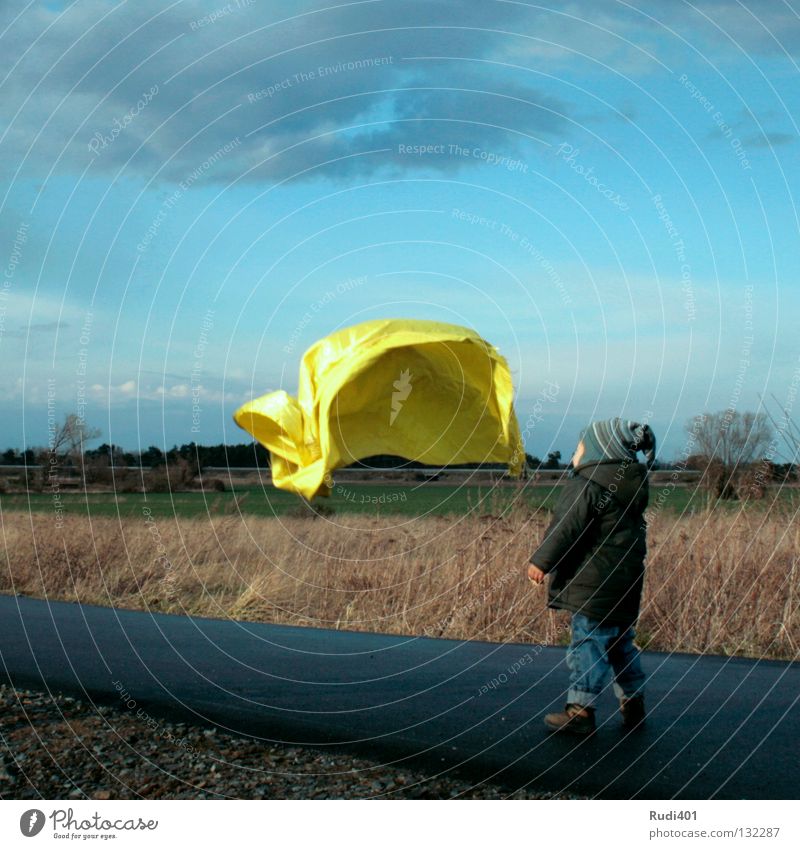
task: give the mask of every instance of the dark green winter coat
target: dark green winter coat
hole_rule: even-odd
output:
[[[642,463],[616,460],[582,465],[567,477],[542,543],[530,558],[531,562],[550,577],[548,606],[578,612],[607,625],[632,625],[638,617],[644,573],[644,561],[646,553],[646,523],[643,515],[648,502],[647,467]]]

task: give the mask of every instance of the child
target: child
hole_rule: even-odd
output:
[[[647,470],[655,460],[655,438],[649,426],[617,418],[592,423],[581,432],[568,475],[542,543],[530,558],[529,579],[537,584],[550,574],[548,606],[572,611],[572,640],[566,654],[571,679],[564,713],[547,714],[545,724],[552,730],[584,734],[595,731],[595,703],[612,669],[624,727],[634,728],[644,721],[644,677],[632,627],[638,618],[646,552],[646,524],[643,515],[648,502]],[[637,461],[636,451],[645,451],[647,466]]]

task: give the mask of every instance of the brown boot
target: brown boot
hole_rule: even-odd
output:
[[[577,734],[591,734],[595,729],[595,722],[594,709],[575,704],[568,703],[563,713],[552,713],[545,716],[544,721],[548,728],[555,731],[565,731]]]
[[[631,698],[622,698],[620,701],[620,711],[622,715],[623,726],[627,729],[632,729],[638,727],[644,722],[645,714],[644,700],[643,696],[639,695]]]

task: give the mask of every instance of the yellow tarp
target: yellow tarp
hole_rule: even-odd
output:
[[[312,345],[302,357],[297,399],[280,389],[243,404],[234,414],[234,420],[270,451],[272,481],[277,487],[299,493],[307,498],[330,494],[331,471],[374,454],[391,454],[437,466],[482,461],[508,463],[511,475],[519,476],[526,459],[513,403],[513,386],[507,363],[497,350],[468,328],[431,321],[388,319],[368,321],[336,332]]]

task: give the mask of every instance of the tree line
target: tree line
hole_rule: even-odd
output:
[[[741,412],[731,408],[714,413],[703,413],[689,419],[685,425],[686,440],[682,454],[669,465],[674,469],[700,472],[700,486],[716,498],[731,499],[762,496],[770,483],[797,481],[800,431],[787,411],[779,406],[777,412]],[[193,480],[207,467],[269,469],[269,451],[257,442],[228,445],[223,443],[208,446],[190,442],[165,451],[154,445],[142,451],[127,451],[116,445],[104,443],[93,449],[86,444],[99,438],[101,431],[90,427],[73,413],[52,433],[47,448],[18,450],[9,448],[0,455],[3,465],[40,466],[44,475],[76,469],[85,482],[100,481],[107,477],[106,470],[139,468],[164,471],[170,479],[178,472],[181,481]],[[410,470],[436,468],[431,465],[389,454],[380,454],[354,462],[348,468]],[[559,451],[552,451],[543,459],[526,453],[526,464],[529,471],[566,469]],[[499,463],[465,463],[458,466],[471,469],[502,470],[505,466]],[[664,464],[657,463],[655,468],[664,468]]]

